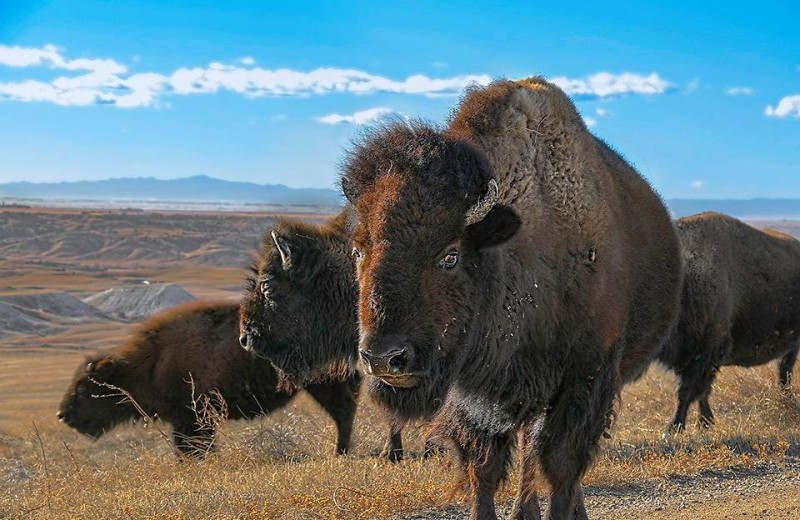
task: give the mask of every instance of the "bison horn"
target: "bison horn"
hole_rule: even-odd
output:
[[[270,233],[281,257],[283,269],[287,270],[291,267],[292,261],[291,254],[291,250],[288,244],[284,238],[279,235],[272,229]]]
[[[495,205],[498,199],[498,183],[493,179],[489,180],[486,192],[479,200],[476,204],[469,209],[466,214],[465,225],[469,226],[483,220]]]

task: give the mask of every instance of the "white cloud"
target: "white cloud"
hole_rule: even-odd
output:
[[[695,180],[690,183],[691,187],[698,190],[701,190],[705,188],[705,182],[702,180]]]
[[[387,117],[393,114],[404,116],[390,108],[379,107],[356,112],[349,115],[345,115],[333,113],[322,117],[317,118],[317,121],[326,124],[334,125],[337,124],[346,124],[361,125],[370,123]]]
[[[40,49],[0,46],[0,65],[20,67],[43,66],[74,71],[86,71],[86,74],[60,77],[50,82],[29,80],[18,82],[0,83],[0,100],[27,102],[48,102],[65,105],[113,104],[120,107],[142,107],[158,105],[160,97],[167,95],[191,95],[229,91],[251,98],[270,96],[307,96],[333,93],[370,94],[379,92],[418,95],[432,97],[457,95],[471,84],[488,84],[491,78],[486,75],[466,75],[447,78],[433,78],[423,75],[412,75],[400,81],[354,69],[320,68],[308,72],[285,69],[270,70],[258,67],[228,65],[214,62],[205,67],[181,68],[167,75],[151,72],[127,75],[127,68],[111,60],[97,60],[89,59],[65,60],[55,46],[48,45]],[[245,57],[240,60],[241,65],[254,64],[253,58]]]
[[[689,94],[695,91],[699,88],[700,84],[700,78],[693,78],[687,85],[684,91],[684,93]]]
[[[36,48],[0,45],[0,66],[21,67],[46,67],[78,73],[58,77],[51,81],[31,80],[0,83],[0,100],[24,102],[47,102],[63,105],[111,104],[123,108],[160,106],[165,96],[206,94],[227,91],[251,98],[270,96],[295,96],[304,97],[334,93],[347,93],[359,95],[382,93],[417,95],[429,97],[456,96],[471,84],[486,85],[492,80],[488,75],[463,75],[446,78],[435,78],[418,74],[398,80],[355,69],[323,68],[307,71],[284,69],[267,69],[255,66],[253,57],[241,57],[235,65],[213,62],[205,67],[181,68],[166,74],[151,72],[129,74],[127,67],[110,59],[66,59],[54,44]],[[556,77],[551,80],[576,99],[605,98],[629,94],[649,95],[667,92],[672,86],[655,73],[646,76],[632,73],[614,74],[602,72],[583,78],[575,79]],[[447,66],[439,61],[434,66]]]
[[[767,116],[778,118],[785,118],[787,117],[800,118],[800,94],[796,95],[788,96],[782,98],[776,107],[768,106],[765,112]]]
[[[613,97],[631,94],[646,95],[663,94],[671,89],[672,85],[663,79],[656,73],[652,73],[647,76],[633,73],[612,74],[607,72],[601,72],[579,79],[575,79],[564,77],[554,77],[549,80],[563,89],[566,93],[574,98],[583,99],[592,99]]]
[[[443,69],[448,67],[448,64],[444,62],[440,61],[434,61],[431,63],[433,67],[439,69]]]
[[[602,108],[597,108],[595,112],[597,116],[602,117],[609,117],[613,115],[613,113],[606,109]]]
[[[750,87],[740,86],[735,87],[731,87],[726,90],[726,94],[730,96],[749,96],[754,93],[754,89]]]
[[[48,66],[54,68],[75,71],[87,71],[108,74],[121,74],[127,72],[127,67],[109,59],[87,59],[65,60],[56,46],[50,44],[40,48],[30,48],[0,45],[0,65],[15,67]]]
[[[596,126],[597,122],[596,120],[590,117],[583,117],[584,122],[588,128],[592,128],[592,127]]]
[[[288,119],[288,116],[285,114],[277,114],[270,117],[269,120],[273,122],[278,122],[283,121]]]

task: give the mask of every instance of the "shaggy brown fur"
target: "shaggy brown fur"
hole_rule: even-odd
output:
[[[676,224],[684,261],[684,277],[679,322],[659,359],[679,375],[678,407],[670,428],[681,431],[685,426],[688,407],[699,400],[699,425],[707,427],[713,424],[714,418],[708,399],[715,376],[721,366],[755,366],[780,358],[779,383],[784,388],[789,385],[800,344],[800,242],[788,235],[773,230],[759,231],[729,216],[713,213],[705,213],[678,220]]]
[[[130,403],[121,403],[116,390],[102,385],[106,384],[126,390],[150,417],[156,416],[172,425],[175,445],[185,455],[202,455],[213,446],[214,424],[198,420],[192,405],[193,398],[207,396],[213,409],[219,413],[223,406],[215,396],[222,396],[230,419],[250,418],[269,413],[286,405],[299,390],[277,391],[278,379],[276,372],[268,362],[254,359],[237,344],[239,307],[236,303],[218,302],[200,302],[181,306],[148,319],[127,343],[109,352],[93,356],[80,366],[63,399],[58,415],[64,423],[91,437],[98,437],[122,422],[138,419],[139,415]],[[322,380],[304,387],[331,416],[337,424],[337,453],[345,454],[349,447],[361,377],[355,373],[347,379]]]
[[[356,373],[358,333],[356,309],[355,269],[351,255],[352,241],[346,230],[349,208],[322,225],[312,225],[295,220],[280,220],[265,234],[242,297],[240,323],[242,347],[271,362],[289,387],[305,384],[319,372]],[[402,431],[403,423],[394,421],[381,456],[395,462],[403,458]],[[428,444],[425,455],[431,454],[434,447]]]
[[[538,505],[527,491],[537,459],[552,487],[548,515],[549,520],[586,519],[579,481],[593,460],[598,440],[610,424],[613,402],[623,384],[641,375],[657,354],[677,311],[681,272],[677,237],[664,206],[645,181],[607,145],[590,134],[571,102],[559,89],[538,77],[518,82],[502,81],[468,93],[444,132],[422,124],[396,124],[376,130],[359,144],[346,162],[341,184],[358,217],[354,232],[360,291],[360,348],[365,366],[377,377],[370,378],[370,392],[400,419],[435,413],[438,431],[454,441],[473,494],[472,519],[495,519],[493,495],[506,474],[512,446],[521,444],[525,470],[513,518],[538,518]],[[466,219],[481,198],[491,195],[491,178],[499,183],[499,201],[482,219],[468,225]]]

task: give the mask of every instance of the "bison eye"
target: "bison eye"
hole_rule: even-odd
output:
[[[458,261],[458,256],[459,254],[457,250],[451,250],[441,258],[439,262],[439,267],[445,270],[452,270],[457,265]]]
[[[270,295],[269,294],[269,285],[267,281],[262,281],[260,285],[260,291],[266,296]]]
[[[357,261],[360,261],[363,257],[364,255],[362,251],[356,247],[354,247],[351,252],[351,256]]]

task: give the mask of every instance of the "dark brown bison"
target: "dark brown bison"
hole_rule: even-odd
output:
[[[214,425],[197,417],[192,400],[204,395],[214,412],[220,412],[223,406],[218,397],[223,399],[230,419],[251,418],[269,413],[286,405],[297,393],[299,389],[277,390],[278,375],[268,362],[255,360],[238,345],[239,306],[234,303],[200,302],[181,306],[146,320],[127,343],[109,352],[91,357],[79,367],[57,413],[60,421],[95,439],[122,422],[136,419],[141,416],[130,402],[121,402],[117,390],[107,385],[123,389],[150,415],[172,424],[174,444],[184,455],[202,455],[214,445]],[[354,372],[348,379],[322,380],[304,387],[335,421],[337,429],[337,454],[345,454],[349,448],[361,376]]]
[[[688,407],[699,400],[699,424],[707,427],[713,424],[714,418],[708,399],[715,376],[722,365],[755,366],[780,358],[779,383],[784,388],[789,385],[800,344],[800,242],[788,235],[771,230],[759,231],[731,217],[714,213],[706,213],[677,220],[676,224],[683,255],[684,277],[679,318],[674,332],[666,343],[659,359],[677,373],[680,379],[677,410],[671,425],[672,430],[682,430],[685,426]]]
[[[320,371],[343,373],[357,372],[358,327],[356,311],[357,291],[355,281],[355,267],[350,253],[352,246],[346,228],[349,209],[345,211],[321,225],[313,225],[294,220],[280,220],[265,235],[255,263],[246,283],[240,310],[240,340],[242,347],[261,358],[268,359],[290,387],[304,384],[314,374]],[[401,432],[403,424],[394,422],[382,455],[393,462],[403,457]],[[428,446],[425,454],[430,455],[434,447]]]
[[[551,485],[548,519],[586,518],[580,483],[611,420],[613,401],[624,383],[641,375],[657,354],[677,311],[681,272],[678,240],[664,205],[645,181],[607,145],[590,134],[569,99],[557,88],[538,77],[518,82],[500,81],[468,93],[444,131],[419,123],[395,123],[375,130],[357,145],[345,162],[341,185],[357,216],[353,236],[359,286],[360,353],[370,377],[370,391],[400,420],[436,412],[436,429],[454,443],[473,497],[472,519],[495,519],[494,494],[506,474],[512,447],[519,436],[524,471],[513,518],[539,518],[538,503],[530,491],[536,459]]]

